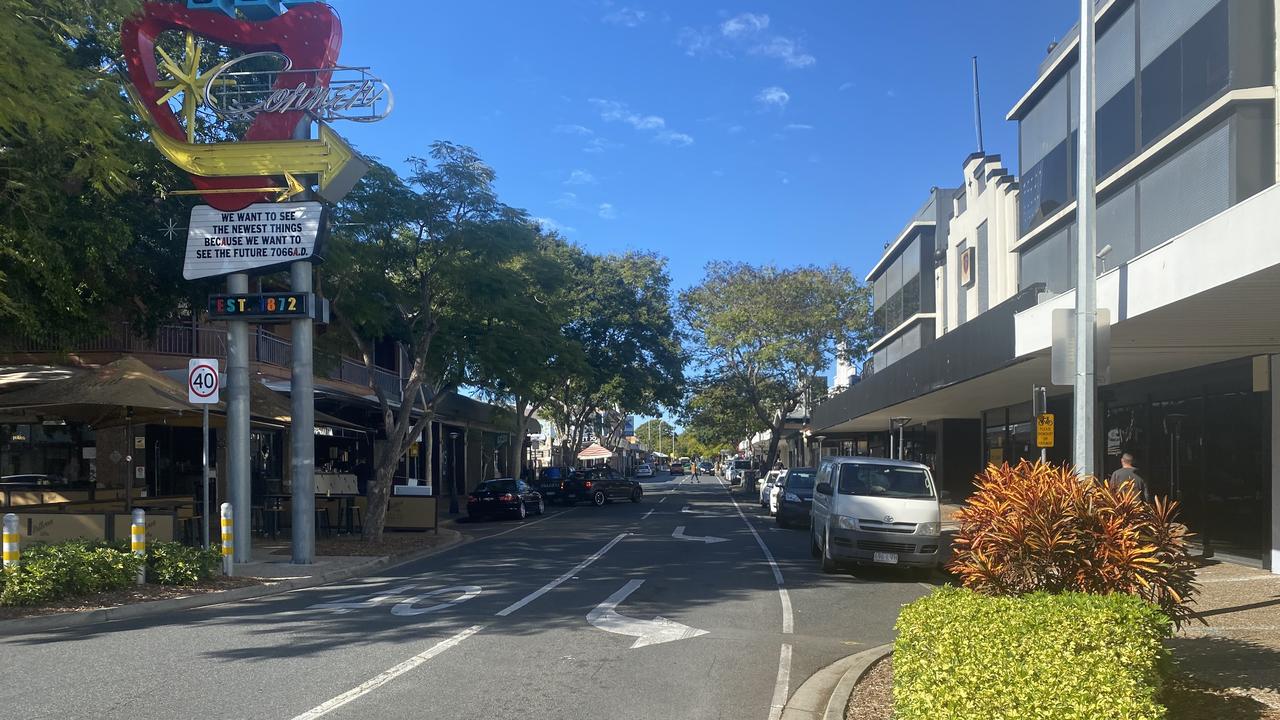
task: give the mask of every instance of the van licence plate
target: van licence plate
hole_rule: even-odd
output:
[[[873,561],[878,563],[897,564],[898,560],[898,556],[896,553],[876,552],[873,555]]]

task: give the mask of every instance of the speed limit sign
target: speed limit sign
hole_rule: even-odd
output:
[[[220,386],[217,359],[191,359],[189,363],[188,378],[188,390],[189,402],[196,404],[215,404],[219,402],[219,394]]]

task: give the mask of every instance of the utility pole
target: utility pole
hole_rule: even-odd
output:
[[[1077,259],[1076,324],[1073,436],[1074,463],[1080,475],[1093,475],[1095,455],[1096,370],[1095,363],[1097,299],[1096,294],[1096,207],[1095,187],[1096,175],[1095,93],[1096,77],[1095,36],[1096,0],[1080,0],[1081,11],[1079,53],[1080,81],[1080,99],[1077,221],[1079,238]]]

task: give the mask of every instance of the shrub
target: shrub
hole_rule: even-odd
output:
[[[1162,641],[1171,634],[1171,621],[1158,607],[1126,594],[1101,595],[1036,593],[1018,597],[986,597],[969,590],[945,587],[905,607],[897,620],[893,660],[895,716],[899,720],[1157,720],[1166,712],[1157,699],[1167,659]]]
[[[1072,470],[1047,464],[1022,462],[1015,467],[991,465],[976,481],[977,490],[957,516],[961,526],[953,542],[953,556],[947,568],[967,587],[987,595],[1016,595],[1040,591],[1056,592],[1073,591],[1103,594],[1117,592],[1135,595],[1161,607],[1179,626],[1195,615],[1188,606],[1196,589],[1185,527],[1175,521],[1178,503],[1160,498],[1148,504],[1131,485],[1115,490],[1090,476],[1081,480]]]
[[[32,605],[50,602],[69,597],[119,589],[134,583],[143,560],[127,552],[98,543],[86,541],[69,541],[56,544],[31,546],[23,551],[18,569],[3,572],[3,587],[0,591],[0,605]]]
[[[148,582],[164,585],[191,585],[212,578],[218,570],[221,562],[220,550],[216,547],[208,550],[198,547],[191,547],[175,542],[148,543],[147,552]]]

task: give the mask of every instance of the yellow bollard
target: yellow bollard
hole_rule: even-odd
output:
[[[19,520],[16,514],[12,513],[4,514],[2,535],[3,545],[3,566],[5,570],[17,570],[20,558],[20,545]]]
[[[221,508],[222,557],[224,575],[233,576],[233,553],[234,549],[233,520],[233,512],[231,503],[222,503]]]
[[[135,509],[132,514],[131,535],[131,549],[133,554],[144,558],[144,564],[140,567],[137,577],[137,585],[145,584],[146,570],[145,560],[146,554],[146,524],[145,509]]]

